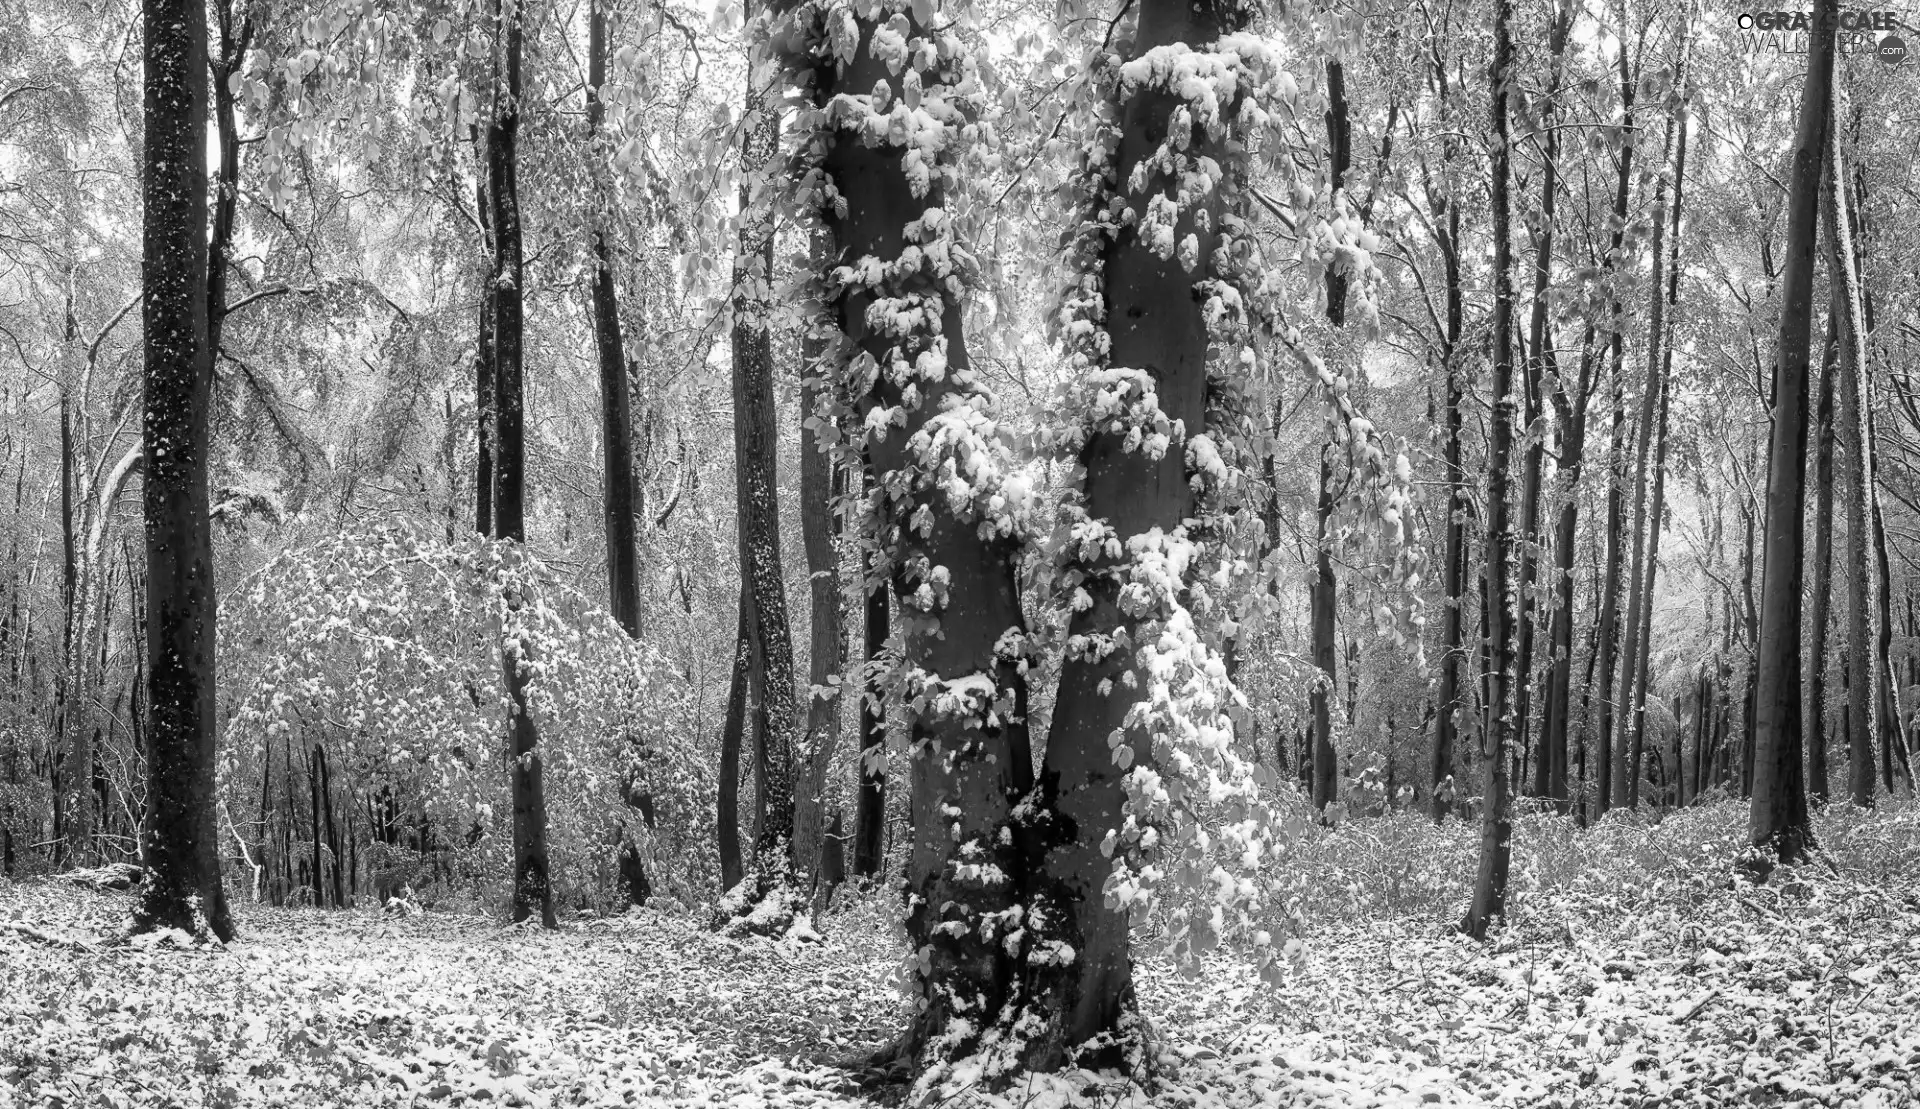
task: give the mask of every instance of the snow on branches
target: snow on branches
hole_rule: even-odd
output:
[[[227,710],[221,790],[238,811],[258,797],[256,779],[272,746],[323,746],[369,793],[384,786],[400,804],[456,833],[479,827],[479,848],[489,873],[506,874],[504,789],[499,734],[510,705],[501,672],[503,642],[527,678],[529,703],[543,731],[542,757],[559,874],[580,883],[611,854],[615,832],[623,823],[643,849],[651,848],[667,881],[694,887],[711,876],[707,817],[714,785],[701,774],[684,688],[652,648],[629,639],[615,622],[518,547],[471,536],[452,543],[399,526],[334,535],[284,553],[222,606],[220,635]],[[661,818],[650,830],[627,804],[644,795]]]

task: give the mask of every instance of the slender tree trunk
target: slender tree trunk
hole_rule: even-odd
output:
[[[1635,699],[1640,660],[1640,630],[1644,608],[1651,600],[1646,591],[1648,522],[1646,508],[1650,457],[1654,441],[1656,414],[1663,391],[1660,351],[1665,335],[1666,298],[1662,278],[1666,261],[1664,248],[1667,223],[1666,178],[1663,171],[1654,183],[1651,300],[1645,376],[1637,425],[1635,469],[1632,487],[1632,527],[1627,536],[1631,545],[1627,622],[1613,742],[1616,756],[1625,772],[1615,780],[1615,804],[1638,807],[1641,751],[1639,738],[1631,731],[1637,708]],[[1675,120],[1668,118],[1666,150],[1671,150]]]
[[[176,0],[143,0],[146,141],[143,152],[143,260],[145,508],[148,576],[148,676],[147,811],[140,841],[149,876],[132,924],[139,931],[172,927],[229,940],[235,934],[221,880],[215,819],[215,603],[208,477],[212,363],[208,321],[207,170],[208,47],[204,5]]]
[[[1781,317],[1773,374],[1775,408],[1769,459],[1764,563],[1754,717],[1748,722],[1756,756],[1749,828],[1751,844],[1787,863],[1802,860],[1813,845],[1801,753],[1800,659],[1808,373],[1822,162],[1832,99],[1837,0],[1819,0],[1810,37],[1807,74],[1799,111],[1788,205],[1787,249],[1780,293]],[[1844,183],[1831,193],[1843,203]]]
[[[593,267],[591,301],[602,401],[602,430],[605,533],[610,612],[629,636],[638,639],[643,631],[638,579],[637,520],[629,385],[612,263],[604,229],[597,226],[590,232]],[[606,19],[600,0],[590,0],[587,111],[590,140],[597,141],[605,110],[599,93],[606,80]],[[598,150],[595,151],[595,179],[605,177]],[[604,185],[595,191],[603,203],[611,202]],[[604,216],[596,216],[596,223],[604,223]]]
[[[1807,771],[1810,802],[1823,807],[1830,800],[1830,771],[1828,766],[1825,710],[1828,633],[1831,616],[1834,493],[1833,489],[1836,383],[1841,371],[1839,359],[1839,325],[1843,307],[1836,282],[1830,302],[1815,418],[1814,547],[1809,604],[1809,638],[1804,740],[1808,746]]]
[[[1866,807],[1874,805],[1874,711],[1872,703],[1875,640],[1874,567],[1870,554],[1872,479],[1869,467],[1870,436],[1857,278],[1847,241],[1845,176],[1838,162],[1838,129],[1828,142],[1828,186],[1823,196],[1828,208],[1829,263],[1838,328],[1840,442],[1844,451],[1847,579],[1846,726],[1849,756],[1849,791],[1854,804]],[[1832,194],[1835,180],[1843,182],[1839,197]]]
[[[801,525],[809,573],[811,612],[806,738],[793,819],[797,872],[818,878],[825,831],[823,799],[827,771],[840,737],[841,676],[845,659],[845,639],[833,503],[834,463],[813,424],[820,390],[815,375],[822,348],[811,340],[807,345],[801,387],[800,499]]]
[[[1460,261],[1460,209],[1455,197],[1445,194],[1436,199],[1436,222],[1446,229],[1439,242],[1445,276],[1445,326],[1440,357],[1447,379],[1444,466],[1448,491],[1441,657],[1431,774],[1434,819],[1442,822],[1450,812],[1461,787],[1452,781],[1460,719],[1465,707],[1463,671],[1467,662],[1464,628],[1469,556],[1467,522],[1472,510],[1463,455],[1464,422],[1467,382],[1459,357],[1459,342],[1465,318]],[[1445,60],[1436,58],[1434,69],[1438,102],[1443,109],[1449,98],[1449,81]],[[1457,153],[1455,141],[1445,137],[1442,146],[1444,158],[1451,167]]]
[[[1461,931],[1483,940],[1492,918],[1503,915],[1510,859],[1511,801],[1507,747],[1515,727],[1513,629],[1519,601],[1513,592],[1515,540],[1509,460],[1515,436],[1512,275],[1509,175],[1508,85],[1513,79],[1512,0],[1495,0],[1490,85],[1492,145],[1493,330],[1493,414],[1488,450],[1487,555],[1489,689],[1490,723],[1481,740],[1486,775],[1479,860],[1472,901]]]
[[[1316,672],[1309,694],[1313,749],[1312,803],[1321,811],[1335,799],[1337,788],[1336,755],[1332,741],[1329,703],[1335,675],[1335,633],[1338,588],[1331,562],[1333,498],[1332,444],[1321,445],[1316,503],[1316,554],[1314,575],[1309,584],[1311,655]],[[1344,189],[1351,160],[1351,133],[1343,65],[1336,60],[1326,64],[1328,107],[1326,112],[1329,164],[1332,188],[1337,192]],[[1347,277],[1335,267],[1326,273],[1326,318],[1336,328],[1344,326]]]
[[[887,583],[875,573],[874,563],[870,560],[864,610],[864,684],[860,707],[861,746],[854,860],[854,872],[859,877],[874,878],[882,866],[887,782],[888,778],[885,721],[885,693],[878,662],[889,633],[890,618]],[[873,552],[869,559],[878,561],[879,553]]]
[[[718,777],[717,833],[722,889],[731,891],[744,877],[738,803],[741,776],[740,761],[745,733],[748,688],[752,682],[753,656],[752,642],[751,595],[746,593],[740,600],[729,692],[721,735]]]
[[[1671,226],[1667,239],[1669,254],[1665,263],[1666,287],[1663,293],[1656,278],[1653,332],[1656,340],[1651,349],[1658,353],[1656,374],[1653,353],[1649,357],[1649,388],[1656,392],[1656,414],[1652,431],[1654,484],[1650,510],[1646,523],[1644,577],[1637,587],[1641,597],[1639,620],[1633,625],[1635,666],[1629,672],[1633,776],[1629,801],[1636,806],[1646,717],[1644,701],[1649,694],[1652,618],[1665,505],[1666,463],[1669,444],[1667,434],[1673,356],[1671,331],[1677,310],[1681,271],[1680,236],[1684,205],[1687,141],[1687,121],[1683,102],[1677,121],[1679,136],[1675,166]],[[1683,29],[1680,51],[1686,52],[1686,37]],[[1659,250],[1659,237],[1656,233],[1655,251]]]
[[[1535,425],[1543,413],[1549,382],[1560,392],[1560,373],[1549,316],[1548,296],[1551,285],[1558,186],[1558,130],[1554,123],[1554,105],[1562,80],[1565,46],[1571,30],[1573,8],[1559,9],[1548,29],[1550,73],[1546,95],[1540,101],[1540,125],[1544,130],[1539,224],[1535,239],[1534,281],[1528,323],[1527,423],[1528,443],[1524,466],[1521,575],[1519,590],[1524,608],[1518,651],[1520,660],[1516,743],[1523,751],[1528,745],[1534,672],[1534,640],[1539,619],[1534,589],[1541,557],[1540,524],[1545,442]],[[1544,724],[1552,719],[1552,680],[1549,676],[1541,741],[1535,749],[1533,795],[1564,799],[1565,757],[1563,737],[1559,752],[1559,794],[1550,791],[1554,776],[1551,728]],[[1568,414],[1556,395],[1556,413],[1565,429]],[[1559,623],[1557,611],[1551,619],[1549,637]],[[1558,673],[1558,663],[1550,659],[1549,674]]]
[[[476,210],[482,236],[482,249],[489,261],[482,287],[474,366],[475,412],[475,531],[480,537],[496,536],[494,516],[496,409],[497,400],[495,336],[495,324],[498,310],[493,262],[494,252],[492,197],[489,181],[492,174],[490,157],[477,173]],[[477,156],[483,149],[477,134],[474,143]]]
[[[520,547],[525,543],[525,493],[522,236],[517,187],[517,152],[524,9],[508,0],[495,0],[494,17],[497,33],[494,113],[487,142],[494,245],[494,317],[496,461],[494,519],[495,535]],[[528,692],[534,660],[529,639],[510,636],[503,639],[502,664],[510,699],[508,726],[513,853],[512,917],[522,922],[538,911],[544,928],[557,928],[549,874],[543,762]],[[532,601],[515,587],[506,598],[509,620]]]

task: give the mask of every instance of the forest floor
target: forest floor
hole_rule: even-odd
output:
[[[1514,914],[1492,943],[1474,944],[1444,927],[1464,897],[1474,832],[1402,816],[1306,833],[1293,864],[1308,881],[1294,909],[1305,951],[1283,986],[1267,987],[1230,959],[1186,979],[1149,960],[1141,967],[1141,999],[1157,1030],[1158,1073],[1143,1086],[1086,1073],[1042,1079],[994,1094],[962,1090],[944,1106],[1538,1106],[1823,1105],[1886,1109],[1920,1103],[1920,815],[1911,807],[1821,817],[1820,833],[1834,864],[1778,872],[1764,887],[1730,880],[1743,813],[1728,803],[1649,824],[1617,819],[1580,834],[1561,818],[1527,817],[1516,832]],[[375,1106],[854,1106],[874,1103],[834,1061],[884,1042],[901,1017],[892,977],[902,952],[884,896],[857,900],[824,920],[825,943],[729,941],[702,929],[692,916],[642,909],[618,918],[571,918],[551,935],[474,917],[238,908],[242,940],[223,949],[97,945],[127,912],[127,897],[37,880],[0,886],[0,1108]]]

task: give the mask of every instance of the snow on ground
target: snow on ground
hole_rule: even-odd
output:
[[[1146,1087],[1086,1074],[1038,1079],[995,1094],[953,1090],[946,1109],[976,1106],[1635,1106],[1819,1105],[1887,1109],[1920,1103],[1920,816],[1910,807],[1868,818],[1840,810],[1820,828],[1838,870],[1808,866],[1759,888],[1730,880],[1743,814],[1724,804],[1651,825],[1612,821],[1585,834],[1552,817],[1523,819],[1517,832],[1514,919],[1492,944],[1474,944],[1445,929],[1463,899],[1474,833],[1399,816],[1311,834],[1295,857],[1307,954],[1283,987],[1267,987],[1230,959],[1188,978],[1151,963],[1141,967],[1141,998],[1156,1027],[1159,1074]],[[824,920],[825,944],[723,939],[683,915],[643,910],[615,919],[574,918],[552,935],[472,917],[239,908],[243,940],[225,950],[63,946],[50,940],[106,937],[126,911],[126,896],[33,882],[0,886],[0,1107],[503,1106],[849,1106],[873,1103],[834,1061],[882,1043],[901,1019],[891,976],[902,952],[883,897],[856,903]]]

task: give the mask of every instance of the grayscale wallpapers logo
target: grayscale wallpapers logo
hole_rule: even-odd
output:
[[[1883,9],[1845,9],[1840,12],[1836,47],[1842,54],[1871,54],[1889,66],[1899,66],[1907,60],[1908,48],[1898,32],[1909,29],[1900,12]],[[1736,18],[1736,28],[1745,33],[1750,51],[1792,54],[1806,53],[1814,15],[1808,10],[1792,11],[1742,11]]]

